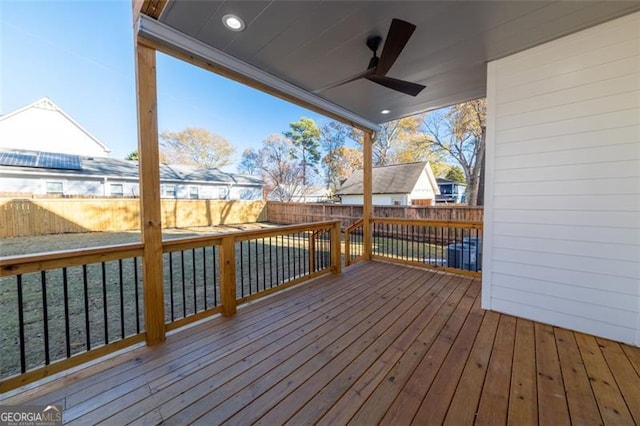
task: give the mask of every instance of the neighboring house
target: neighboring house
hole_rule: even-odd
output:
[[[23,108],[0,117],[0,148],[51,152],[96,157],[107,157],[111,150],[47,98],[43,98]]]
[[[412,163],[375,167],[372,170],[373,205],[424,205],[429,206],[435,204],[436,197],[439,193],[438,185],[428,162],[416,162]],[[336,192],[343,204],[363,205],[363,170],[358,170],[353,173]]]
[[[0,149],[0,193],[42,195],[135,197],[139,195],[138,170],[138,162],[101,157],[86,157],[68,154],[18,150]],[[161,198],[249,200],[262,200],[262,181],[254,177],[223,172],[216,168],[200,169],[188,166],[178,166],[161,164],[160,168]]]
[[[444,179],[437,179],[437,183],[441,194],[436,197],[436,203],[460,203],[466,201],[464,200],[466,185],[461,183]]]
[[[326,202],[331,199],[331,195],[330,190],[323,186],[314,185],[312,186],[308,186],[303,189],[300,194],[297,194],[292,197],[291,202],[310,203]]]

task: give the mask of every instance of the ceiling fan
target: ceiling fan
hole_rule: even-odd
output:
[[[372,36],[367,38],[366,44],[373,54],[365,71],[357,74],[314,91],[316,93],[340,86],[364,78],[391,89],[413,96],[417,96],[426,86],[406,81],[393,78],[386,75],[397,59],[415,30],[416,26],[408,22],[394,18],[391,23],[384,46],[380,57],[377,56],[377,51],[383,39],[379,36]]]

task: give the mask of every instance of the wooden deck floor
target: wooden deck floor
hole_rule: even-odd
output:
[[[165,344],[151,348],[141,348],[6,399],[3,404],[32,403],[62,405],[64,422],[72,424],[203,424],[329,424],[507,424],[640,424],[640,350],[626,345],[479,309],[480,281],[372,261],[350,267],[342,275],[325,277],[241,309],[234,318],[218,318],[171,335]]]

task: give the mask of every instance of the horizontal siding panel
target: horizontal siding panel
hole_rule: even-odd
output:
[[[640,179],[637,177],[626,177],[624,178],[598,179],[590,179],[570,180],[547,182],[514,182],[496,183],[494,191],[495,196],[522,196],[531,195],[540,196],[552,193],[556,195],[596,195],[619,194],[640,194]]]
[[[589,258],[597,258],[636,263],[636,266],[640,272],[640,265],[637,264],[640,257],[640,245],[613,244],[611,243],[598,243],[590,241],[585,241],[563,240],[555,238],[549,238],[519,237],[497,235],[494,239],[493,247],[497,249],[516,250],[520,250],[524,247],[535,254],[536,252],[562,255],[569,253],[576,256],[581,256]]]
[[[514,74],[510,81],[508,76],[498,74],[498,83],[505,78],[505,84],[515,85],[520,80],[524,80],[523,76],[515,73],[522,73],[539,64],[552,64],[572,56],[577,56],[589,51],[602,48],[629,39],[629,34],[634,34],[640,24],[640,14],[634,13],[580,32],[576,33],[530,49],[500,60],[499,64]]]
[[[589,241],[597,243],[606,243],[636,245],[640,242],[640,229],[607,227],[597,227],[581,226],[559,225],[519,224],[515,223],[502,223],[496,222],[494,225],[494,235],[531,238],[552,238],[575,241]]]
[[[626,294],[614,292],[607,288],[590,288],[582,286],[570,285],[553,281],[535,280],[526,277],[495,273],[491,276],[493,285],[518,291],[534,292],[540,294],[550,296],[557,296],[564,299],[574,299],[581,302],[611,308],[618,308],[624,311],[632,313],[637,313],[638,309],[637,302]]]
[[[506,143],[501,144],[495,147],[495,156],[500,157],[529,154],[534,153],[553,152],[613,145],[633,143],[640,143],[640,126],[636,125],[611,129],[605,129],[584,133],[577,137],[573,134],[539,139],[533,144],[530,140],[525,141]]]
[[[572,254],[563,254],[547,252],[532,251],[524,248],[516,249],[507,249],[494,246],[493,251],[493,256],[494,262],[504,262],[525,263],[536,266],[565,269],[596,273],[603,271],[611,271],[610,275],[640,280],[640,263],[626,260],[604,259],[604,258],[580,256]]]
[[[500,157],[495,159],[495,170],[512,169],[517,169],[523,167],[534,166],[539,167],[560,166],[576,164],[597,164],[601,162],[617,161],[621,159],[630,160],[640,160],[640,144],[622,144],[607,146],[577,149],[570,151],[548,152],[527,154],[523,155],[515,155],[507,157]],[[567,174],[568,179],[573,176]]]
[[[502,117],[510,114],[519,113],[530,111],[536,111],[542,108],[550,108],[577,102],[581,102],[617,94],[624,93],[630,90],[638,90],[638,85],[637,78],[632,74],[626,73],[620,77],[613,78],[563,90],[517,100],[503,103],[496,107],[498,117]]]
[[[530,196],[496,197],[494,204],[495,208],[500,209],[512,208],[519,209],[544,209],[552,211],[559,210],[573,210],[580,211],[584,210],[603,211],[633,211],[638,212],[640,203],[637,197],[625,195],[600,195],[596,196],[584,195],[571,195],[573,196],[561,195],[557,196],[553,195],[544,197]]]
[[[530,280],[535,281],[545,281],[562,283],[566,285],[604,290],[628,295],[630,297],[637,297],[638,291],[638,281],[637,279],[614,276],[604,273],[594,273],[556,268],[543,267],[535,265],[523,264],[507,262],[495,262],[492,269],[492,274],[501,274],[510,275],[516,277],[525,277]],[[492,279],[493,275],[488,278]]]
[[[525,140],[535,141],[536,139],[554,137],[561,135],[566,135],[575,134],[577,138],[579,135],[587,132],[637,125],[640,114],[640,108],[629,109],[574,119],[550,123],[542,123],[539,125],[529,126],[511,130],[496,131],[496,143],[499,144]],[[640,79],[636,78],[636,87],[629,90],[638,90],[639,81]]]
[[[550,123],[606,113],[613,111],[636,108],[640,107],[640,91],[628,91],[623,93],[576,102],[561,105],[553,107],[548,107],[523,113],[507,115],[500,117],[497,130],[501,130],[518,129],[523,127],[536,126],[546,123]],[[640,55],[636,61],[640,72]]]
[[[630,15],[545,44],[492,63],[489,68],[487,138],[488,190],[486,213],[485,256],[483,268],[484,304],[495,310],[640,345],[640,172],[640,12]],[[603,8],[605,2],[597,2],[588,7]]]
[[[506,88],[501,83],[498,88],[500,95],[497,105],[502,105],[520,100],[591,84],[604,80],[611,79],[638,72],[639,65],[640,46],[633,40],[626,40],[608,47],[604,50],[596,52],[590,52],[587,58],[574,56],[566,58],[562,61],[545,65],[547,75],[536,74],[540,67],[534,66],[528,71],[532,77],[526,82]],[[512,74],[511,70],[501,68],[502,74]],[[581,61],[581,59],[588,59],[588,61]]]
[[[534,210],[501,209],[503,210],[494,210],[493,217],[495,223],[515,223],[527,225],[533,224],[546,225],[562,225],[592,227],[621,228],[640,228],[640,216],[637,212],[603,211],[593,211],[589,210],[577,212],[573,211],[543,210],[544,209]]]
[[[522,291],[498,286],[494,286],[492,293],[493,298],[509,301],[516,303],[522,300],[526,300],[526,304],[530,306],[543,308],[555,312],[570,312],[577,317],[586,318],[609,324],[631,329],[636,326],[637,312],[631,312],[620,309],[616,309],[556,296],[551,296],[538,293],[531,291]]]
[[[602,161],[596,164],[581,164],[561,165],[542,168],[534,164],[516,169],[510,169],[496,170],[494,173],[494,183],[517,182],[563,181],[569,178],[574,179],[619,178],[639,176],[640,170],[640,165],[638,160],[627,160]]]
[[[497,311],[540,322],[566,328],[631,344],[635,344],[635,329],[615,325],[596,320],[589,317],[580,317],[570,314],[568,310],[556,311],[537,306],[531,306],[524,303],[492,298],[491,305]]]

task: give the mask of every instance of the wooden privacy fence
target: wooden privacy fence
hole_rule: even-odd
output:
[[[266,220],[273,223],[290,224],[332,220],[340,220],[343,230],[362,218],[363,213],[363,206],[355,205],[329,204],[301,203],[288,203],[267,201],[266,210]],[[373,206],[373,216],[377,218],[391,218],[422,219],[434,221],[458,221],[483,222],[483,207],[454,206],[448,205],[446,206]]]
[[[127,231],[140,229],[140,201],[136,199],[54,199],[0,199],[0,238],[95,231]],[[180,228],[238,223],[250,223],[264,220],[265,203],[260,201],[191,200],[178,199],[162,199],[161,203],[163,228]]]

